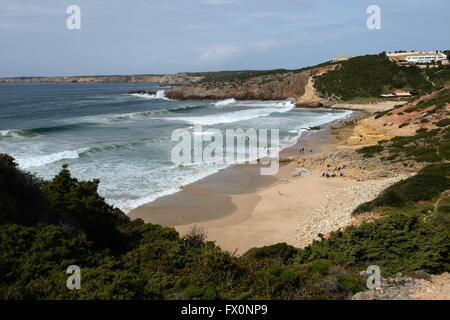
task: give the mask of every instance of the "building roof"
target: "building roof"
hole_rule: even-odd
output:
[[[408,52],[394,53],[390,53],[386,55],[392,60],[398,61],[399,60],[406,60],[407,57],[415,56],[432,55],[447,56],[441,52],[431,51],[421,51],[419,52]]]

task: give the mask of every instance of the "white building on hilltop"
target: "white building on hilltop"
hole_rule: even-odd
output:
[[[447,56],[444,53],[436,51],[425,51],[421,52],[403,52],[399,53],[387,54],[391,61],[399,63],[414,63],[412,64],[421,63],[430,63],[439,61],[443,62],[447,60]]]
[[[351,58],[353,57],[350,56],[338,56],[334,58],[333,57],[333,62],[346,61],[350,59]]]

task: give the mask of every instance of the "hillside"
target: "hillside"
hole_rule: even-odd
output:
[[[314,80],[314,86],[321,96],[325,98],[337,100],[347,100],[360,97],[378,97],[384,93],[391,93],[398,90],[403,91],[409,91],[415,95],[420,95],[430,91],[433,86],[426,78],[423,71],[415,66],[407,67],[402,67],[390,61],[384,53],[376,55],[369,55],[356,57],[341,63],[339,67],[334,70],[321,75],[316,76]]]
[[[443,87],[438,87],[433,91],[409,102],[405,104],[399,104],[390,109],[376,114],[359,122],[354,129],[354,133],[347,141],[347,145],[358,144],[376,144],[379,140],[390,139],[397,136],[409,136],[413,135],[417,132],[423,132],[438,129],[448,122],[450,110],[450,83]]]

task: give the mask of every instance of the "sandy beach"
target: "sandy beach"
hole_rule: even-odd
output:
[[[187,233],[194,225],[204,228],[208,240],[213,241],[222,248],[239,255],[245,253],[248,249],[283,242],[299,247],[304,246],[311,242],[324,227],[325,232],[333,231],[351,223],[350,211],[360,203],[352,200],[351,209],[341,206],[347,203],[346,199],[355,198],[367,201],[374,197],[385,187],[393,183],[395,179],[388,178],[376,181],[359,181],[350,171],[342,177],[328,178],[321,176],[328,169],[321,167],[301,166],[301,160],[340,150],[352,149],[356,147],[342,144],[352,133],[355,120],[366,117],[373,112],[373,105],[369,105],[365,112],[354,112],[351,118],[338,121],[324,126],[318,131],[312,131],[298,140],[297,144],[280,152],[280,159],[288,159],[293,161],[280,161],[280,169],[275,176],[260,176],[258,165],[235,165],[185,187],[180,192],[160,198],[131,211],[129,215],[132,219],[140,218],[147,222],[174,227],[182,235]],[[305,153],[300,155],[298,150],[305,147]],[[329,216],[334,216],[334,223],[328,221]],[[299,176],[292,177],[302,170],[306,171]],[[331,202],[329,197],[339,199]],[[338,194],[343,194],[342,200]],[[318,222],[316,217],[322,217]]]

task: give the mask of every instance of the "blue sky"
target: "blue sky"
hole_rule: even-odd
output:
[[[450,49],[450,1],[446,0],[272,0],[127,0],[0,0],[0,76],[40,76],[118,74],[165,73],[189,71],[202,71],[252,69],[297,68],[326,61],[337,55],[357,55],[404,49],[419,50],[429,49],[438,50]],[[66,21],[69,16],[65,11],[69,5],[78,5],[81,9],[81,30],[70,30],[66,29]],[[381,30],[370,30],[366,27],[367,7],[374,4],[381,8]]]

